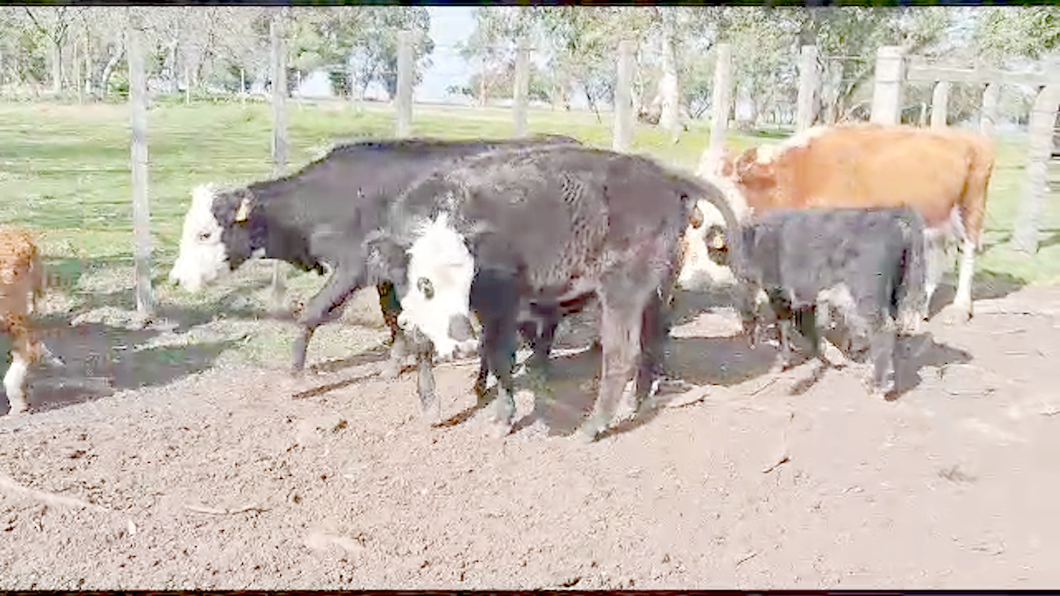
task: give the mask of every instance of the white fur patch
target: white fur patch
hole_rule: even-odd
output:
[[[756,161],[761,164],[767,164],[772,162],[791,149],[799,147],[806,147],[814,139],[835,130],[835,127],[823,126],[815,126],[806,129],[792,136],[777,144],[768,144],[757,147]]]
[[[18,353],[14,353],[12,362],[3,379],[3,383],[9,404],[9,414],[16,414],[22,413],[28,410],[28,404],[25,397],[24,388],[29,366],[29,362]]]
[[[712,284],[731,284],[735,282],[735,277],[730,268],[713,262],[709,257],[705,243],[707,230],[714,224],[727,227],[721,212],[706,199],[699,199],[696,205],[703,217],[703,222],[697,229],[690,225],[686,229],[683,241],[685,245],[685,253],[677,283],[684,289],[692,289]],[[751,212],[745,197],[736,184],[729,178],[702,171],[699,177],[721,190],[738,222],[746,219]]]
[[[477,348],[477,340],[458,341],[449,336],[449,325],[453,317],[470,317],[470,289],[474,274],[474,261],[463,236],[450,226],[449,213],[442,212],[436,219],[421,226],[413,234],[416,239],[408,250],[407,291],[400,299],[402,309],[398,324],[404,329],[416,328],[433,342],[439,360],[443,361],[457,355],[471,353]]]
[[[197,186],[193,191],[191,204],[184,221],[179,253],[169,276],[170,281],[181,285],[193,292],[199,291],[203,286],[213,281],[228,271],[227,254],[226,248],[222,241],[222,228],[213,215],[213,207],[218,188],[211,184]]]

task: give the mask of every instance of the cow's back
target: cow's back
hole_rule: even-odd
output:
[[[914,206],[932,226],[948,221],[952,205],[960,203],[971,170],[988,155],[992,167],[992,152],[980,135],[959,131],[932,131],[903,126],[854,125],[838,127],[812,138],[804,145],[794,144],[775,160],[776,191],[766,205],[760,204],[761,197],[747,197],[755,208],[807,207]]]
[[[907,220],[917,215],[910,209],[820,209],[777,209],[755,218],[753,225],[753,245],[748,247],[750,257],[762,273],[761,283],[768,286],[789,288],[792,292],[795,306],[809,306],[815,303],[818,292],[827,289],[840,279],[855,293],[869,293],[876,296],[883,296],[896,281],[907,241]]]
[[[552,147],[498,152],[465,161],[449,173],[439,172],[420,184],[406,199],[407,204],[432,219],[446,204],[434,198],[451,193],[462,195],[455,205],[461,221],[487,223],[475,242],[478,261],[493,266],[506,266],[519,271],[533,292],[565,292],[571,280],[594,277],[605,267],[636,252],[641,245],[658,241],[675,245],[692,206],[681,199],[690,189],[681,185],[681,179],[646,159],[581,148]]]
[[[269,193],[298,197],[297,201],[274,202],[269,206],[275,220],[281,222],[294,222],[311,227],[321,224],[343,229],[360,229],[365,232],[381,225],[387,203],[407,188],[410,183],[448,162],[482,154],[499,148],[529,146],[546,142],[560,144],[566,143],[577,144],[576,140],[563,137],[548,137],[543,139],[480,141],[447,141],[423,139],[369,141],[337,146],[324,157],[308,165],[297,174],[281,181],[252,185],[250,190],[267,201]]]

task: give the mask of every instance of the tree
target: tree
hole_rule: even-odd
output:
[[[63,49],[72,19],[84,8],[65,6],[41,7],[34,8],[22,7],[30,22],[42,36],[46,38],[51,46],[52,86],[53,93],[60,94],[63,88]]]
[[[424,71],[432,64],[431,55],[434,49],[434,41],[429,37],[430,15],[425,7],[363,6],[359,15],[362,26],[353,44],[352,52],[354,59],[354,76],[362,94],[371,82],[380,82],[390,98],[395,97],[397,86],[397,67],[398,33],[404,30],[413,31],[413,46],[414,62],[413,85],[418,84],[422,79]]]

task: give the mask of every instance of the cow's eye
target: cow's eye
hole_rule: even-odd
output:
[[[212,232],[208,231],[204,231],[206,232],[200,232],[198,235],[198,240],[201,241],[205,241],[209,240],[212,236]]]
[[[427,300],[431,300],[434,295],[434,291],[432,283],[426,278],[422,277],[417,280],[417,287],[420,292],[424,295]]]

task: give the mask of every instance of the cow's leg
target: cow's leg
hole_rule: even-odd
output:
[[[9,415],[16,415],[26,412],[29,408],[24,389],[30,362],[18,349],[12,351],[13,360],[4,377],[3,383],[9,404]]]
[[[601,314],[600,335],[603,352],[602,357],[603,363],[598,392],[592,416],[582,427],[582,437],[589,441],[595,441],[609,425],[626,386],[632,379],[638,354],[645,307],[655,289],[651,285],[646,293],[630,283],[620,283],[605,288],[601,301]]]
[[[488,373],[492,372],[497,380],[497,395],[493,419],[496,425],[495,435],[505,435],[510,433],[515,410],[514,391],[514,373],[518,334],[519,308],[519,288],[517,274],[508,270],[481,269],[477,274],[471,288],[470,302],[482,325],[482,335],[480,341],[480,372],[476,387],[485,390]]]
[[[815,307],[798,309],[795,313],[795,323],[798,330],[801,335],[809,344],[811,358],[823,360],[821,346],[821,335],[818,328],[815,312]]]
[[[525,364],[524,384],[534,393],[534,411],[537,415],[542,411],[543,405],[551,401],[553,396],[548,382],[550,375],[550,355],[561,316],[558,310],[549,309],[539,321],[524,326],[523,333],[530,341],[532,353]]]
[[[641,329],[641,340],[640,361],[636,378],[634,411],[639,414],[644,406],[656,394],[663,375],[663,366],[665,358],[665,349],[670,329],[668,296],[653,292],[644,311]]]
[[[944,265],[948,240],[946,233],[937,229],[927,228],[924,232],[924,245],[926,266],[925,285],[925,291],[929,308],[934,294],[940,282],[945,269]]]
[[[976,249],[976,243],[966,236],[961,240],[958,280],[955,299],[953,304],[965,321],[973,316],[972,301],[972,287]]]
[[[391,336],[388,362],[383,367],[383,378],[393,378],[399,375],[403,367],[408,348],[405,336],[398,324],[398,320],[401,310],[393,284],[389,282],[384,282],[377,285],[380,307]]]
[[[318,326],[327,321],[334,311],[339,307],[358,289],[363,285],[360,269],[348,269],[339,265],[324,286],[310,301],[304,310],[300,321],[301,331],[296,339],[293,351],[291,373],[297,375],[303,370],[309,341]]]
[[[515,409],[515,400],[514,371],[516,359],[516,348],[517,332],[514,312],[509,316],[497,316],[483,321],[483,337],[482,346],[489,369],[497,377],[497,394],[493,419],[495,426],[494,436],[504,436],[511,432]]]
[[[433,369],[433,357],[434,347],[428,339],[418,332],[414,332],[412,344],[417,368],[417,392],[421,405],[421,410],[426,420],[431,424],[437,424],[441,417],[439,400],[437,399]]]
[[[871,331],[871,345],[870,352],[872,365],[871,392],[875,397],[884,397],[895,389],[896,383],[896,324],[892,316],[882,313],[877,313],[872,316]]]

